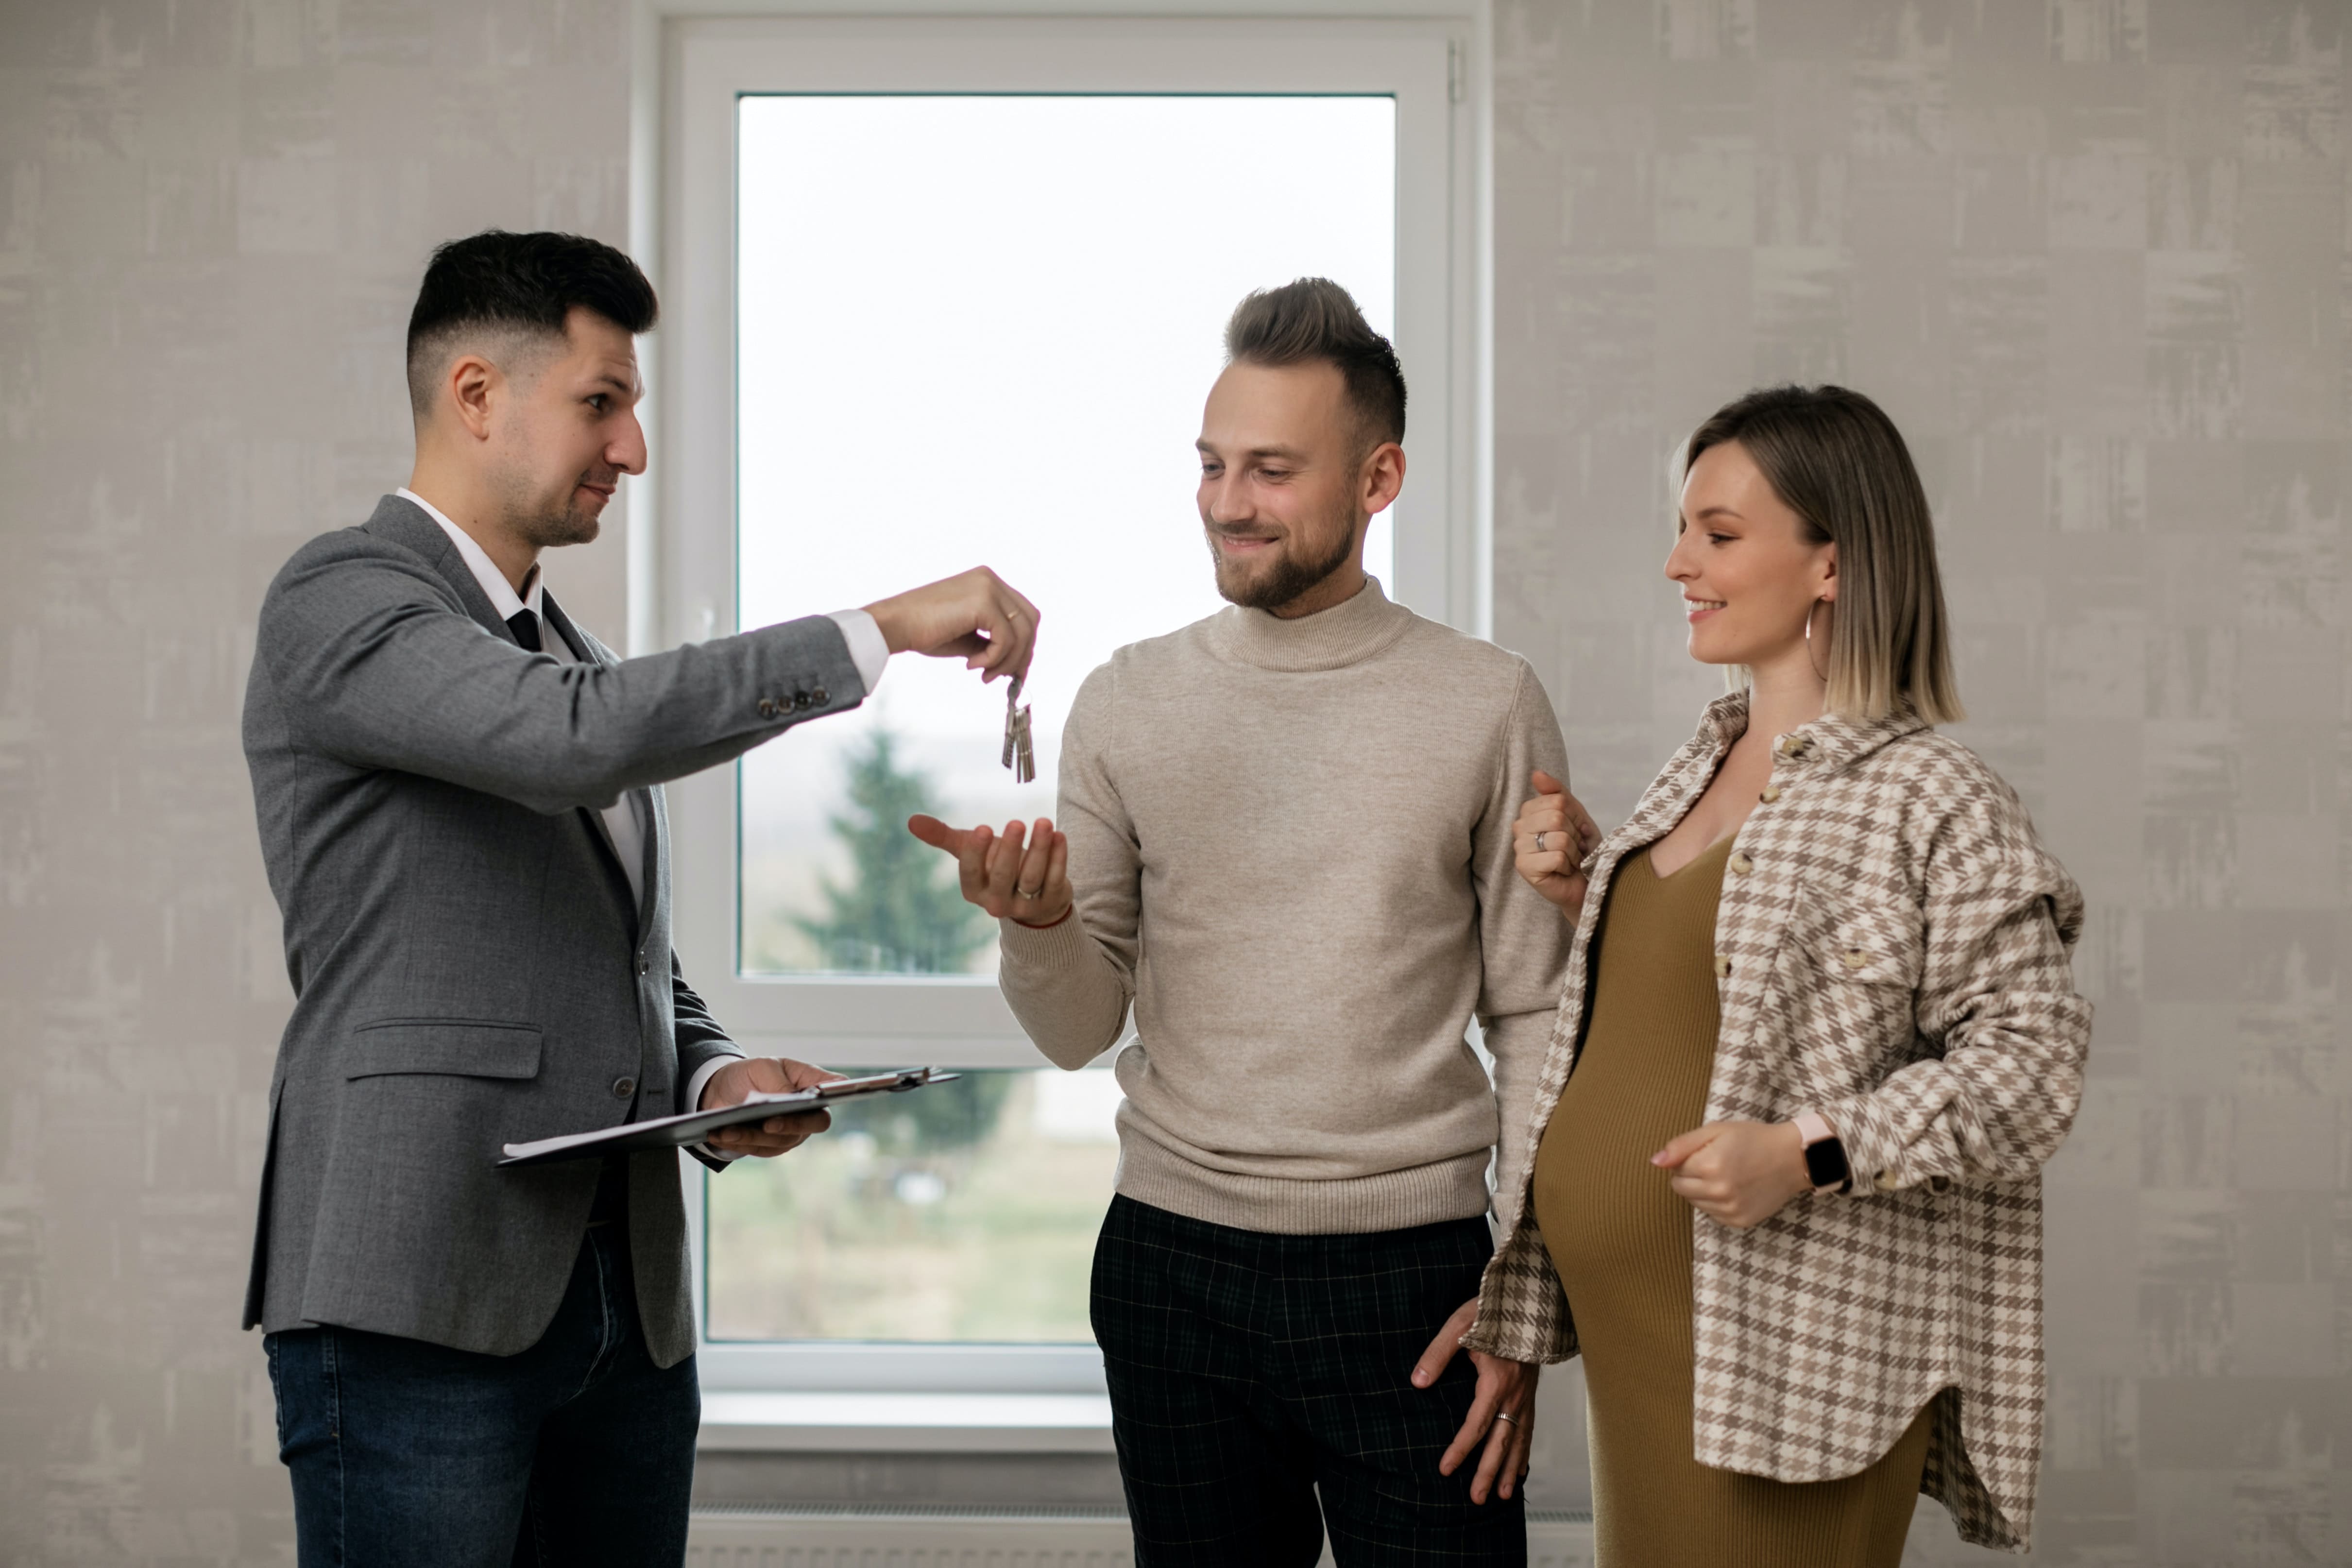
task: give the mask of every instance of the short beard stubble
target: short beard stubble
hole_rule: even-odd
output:
[[[1223,598],[1239,606],[1272,612],[1296,600],[1336,574],[1352,558],[1355,551],[1355,530],[1351,524],[1330,551],[1321,559],[1304,560],[1286,550],[1262,580],[1251,582],[1243,572],[1230,564],[1217,547],[1217,531],[1213,526],[1207,530],[1218,590]]]
[[[579,481],[567,486],[562,500],[551,505],[544,498],[531,495],[519,475],[507,487],[504,510],[508,525],[514,534],[539,551],[593,542],[601,532],[601,516],[582,510],[572,499]]]

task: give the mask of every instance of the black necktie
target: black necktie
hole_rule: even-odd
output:
[[[506,621],[520,646],[526,650],[536,653],[543,650],[539,617],[532,610],[525,606]]]

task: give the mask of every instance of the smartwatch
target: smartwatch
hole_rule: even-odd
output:
[[[1801,1137],[1807,1171],[1816,1194],[1850,1192],[1852,1185],[1852,1172],[1843,1142],[1826,1120],[1818,1111],[1804,1110],[1791,1120]]]

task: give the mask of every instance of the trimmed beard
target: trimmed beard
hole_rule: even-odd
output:
[[[1236,605],[1271,612],[1299,598],[1339,571],[1355,555],[1355,531],[1352,524],[1324,559],[1304,562],[1287,551],[1261,582],[1238,581],[1240,574],[1230,571],[1226,560],[1217,549],[1215,530],[1208,530],[1217,587],[1222,596]]]
[[[594,542],[601,532],[601,516],[582,510],[570,500],[578,484],[577,480],[566,487],[563,503],[551,508],[534,503],[518,486],[509,490],[508,516],[514,532],[536,548],[543,550]]]

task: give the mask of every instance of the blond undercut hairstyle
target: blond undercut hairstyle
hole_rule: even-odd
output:
[[[1948,613],[1941,586],[1930,507],[1907,447],[1892,420],[1868,397],[1841,386],[1760,388],[1724,406],[1699,426],[1685,446],[1683,474],[1711,447],[1736,443],[1749,456],[1779,498],[1799,516],[1811,542],[1836,545],[1839,590],[1831,620],[1826,701],[1829,711],[1852,720],[1875,721],[1906,707],[1931,725],[1965,718],[1951,663]],[[1743,668],[1731,672],[1735,688],[1748,683]]]
[[[1407,393],[1399,361],[1391,342],[1372,330],[1349,290],[1328,279],[1310,277],[1248,294],[1234,310],[1225,328],[1224,342],[1229,362],[1276,367],[1316,361],[1330,363],[1341,374],[1348,405],[1354,417],[1361,453],[1367,454],[1383,442],[1402,442],[1404,435]]]

